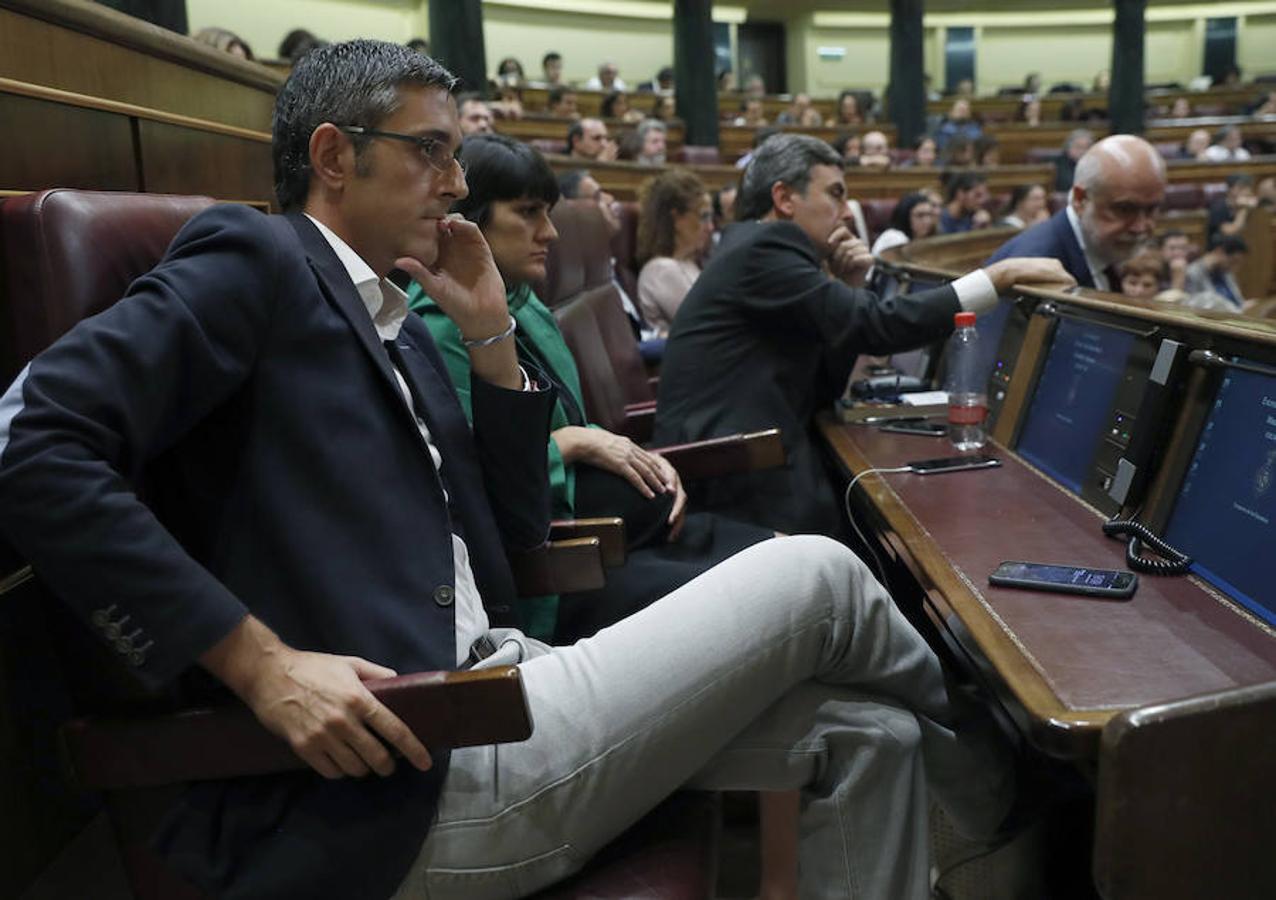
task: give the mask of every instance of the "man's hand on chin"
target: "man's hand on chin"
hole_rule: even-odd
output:
[[[830,251],[827,261],[830,273],[835,277],[854,287],[862,286],[869,270],[873,264],[873,258],[864,242],[854,235],[847,226],[841,225],[833,231],[828,240]]]

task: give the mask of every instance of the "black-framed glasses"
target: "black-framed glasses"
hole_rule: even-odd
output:
[[[434,137],[422,137],[378,130],[365,127],[353,126],[338,126],[339,130],[349,134],[373,138],[377,137],[401,141],[415,145],[425,160],[434,168],[440,172],[447,173],[453,164],[459,166],[464,176],[465,166],[459,155],[459,145],[455,151],[448,150],[448,142]]]

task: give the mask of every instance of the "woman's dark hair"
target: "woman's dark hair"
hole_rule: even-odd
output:
[[[492,202],[532,198],[542,200],[552,207],[560,197],[558,180],[540,153],[532,147],[500,134],[477,134],[465,138],[458,154],[465,168],[469,195],[453,204],[451,211],[460,214],[482,228],[489,222]]]
[[[931,202],[928,196],[920,192],[913,192],[904,197],[896,204],[888,226],[903,233],[912,241],[914,237],[911,224],[911,212],[918,204]]]
[[[866,112],[862,96],[859,92],[849,89],[842,90],[837,99],[835,110],[835,123],[838,125],[845,125],[864,124]],[[856,102],[856,114],[858,118],[854,121],[849,122],[842,119],[842,106],[843,100],[848,96],[853,97]]]
[[[1023,202],[1034,189],[1043,186],[1037,183],[1015,185],[1012,191],[1006,210],[1007,214],[1012,214],[1019,204]]]
[[[520,82],[524,80],[524,70],[520,61],[514,57],[506,57],[501,60],[496,69],[496,73],[497,77],[509,74],[516,74]]]
[[[623,99],[627,100],[627,96],[624,91],[614,90],[605,96],[601,104],[600,111],[602,118],[616,118],[614,108],[617,102]]]
[[[696,207],[701,201],[706,191],[705,186],[695,174],[686,169],[672,168],[658,176],[647,180],[640,186],[638,194],[639,210],[636,257],[640,265],[653,257],[674,255],[675,229],[674,217]]]

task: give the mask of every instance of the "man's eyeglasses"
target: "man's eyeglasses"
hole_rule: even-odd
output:
[[[362,126],[338,126],[341,131],[349,134],[373,138],[383,138],[396,140],[416,145],[423,158],[435,169],[445,173],[450,171],[453,164],[460,167],[463,175],[466,167],[459,156],[460,148],[458,147],[455,152],[448,150],[448,142],[432,137],[421,137],[373,129]]]

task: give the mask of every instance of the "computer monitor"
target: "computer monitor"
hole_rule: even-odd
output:
[[[1276,625],[1276,512],[1276,376],[1230,368],[1224,377],[1203,428],[1164,534],[1169,544],[1194,558],[1193,571],[1271,624]]]
[[[1020,455],[1074,492],[1081,495],[1108,432],[1117,425],[1116,403],[1118,391],[1127,379],[1127,365],[1136,337],[1133,333],[1093,322],[1070,318],[1059,321],[1016,447]]]

